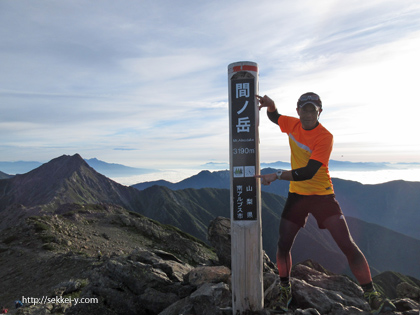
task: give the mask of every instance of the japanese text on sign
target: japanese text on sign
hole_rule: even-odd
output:
[[[232,162],[232,168],[234,188],[233,194],[234,202],[234,220],[257,220],[256,197],[256,181],[254,176],[256,175],[256,157],[255,122],[255,92],[254,79],[243,79],[233,80],[231,85],[232,105],[231,112],[232,144],[231,148]]]
[[[251,193],[254,191],[254,187],[251,186],[253,185],[247,185],[245,188],[245,192],[243,186],[244,185],[237,185],[236,188],[236,208],[237,212],[236,215],[237,219],[250,219],[255,219],[254,215],[255,215],[254,211],[253,211],[248,210],[247,212],[245,205],[248,206],[253,206],[255,202],[255,198],[251,197],[247,197],[245,193]]]

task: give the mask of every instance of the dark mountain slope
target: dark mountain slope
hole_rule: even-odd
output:
[[[9,206],[13,204],[19,204],[25,207],[44,206],[54,207],[60,204],[71,203],[96,203],[100,202],[117,204],[123,206],[129,210],[134,210],[133,205],[139,193],[133,188],[124,186],[110,180],[104,176],[98,173],[83,160],[79,154],[71,156],[64,155],[46,163],[26,174],[17,175],[10,179],[0,181],[0,211],[4,210]]]
[[[376,185],[363,185],[357,182],[334,179],[334,187],[337,199],[340,203],[346,215],[359,218],[359,219],[381,225],[413,237],[420,239],[420,230],[417,225],[420,219],[420,182],[394,181]]]
[[[211,172],[206,170],[200,172],[196,175],[194,175],[177,183],[173,183],[163,180],[153,181],[141,183],[136,184],[131,186],[139,190],[143,190],[150,187],[155,185],[162,186],[175,190],[191,188],[220,188],[229,189],[230,184],[229,179],[229,171],[221,171]]]
[[[3,179],[7,179],[13,176],[7,174],[0,171],[0,180]]]
[[[207,227],[210,221],[219,215],[224,216],[228,215],[229,210],[223,203],[228,199],[229,191],[224,190],[210,189],[201,190],[189,189],[182,191],[173,191],[165,187],[154,186],[138,193],[140,196],[137,211],[148,217],[165,224],[171,224],[198,238],[205,240],[207,233]]]
[[[208,188],[202,189],[189,189],[173,191],[165,187],[154,186],[140,192],[141,200],[138,210],[144,215],[165,224],[171,224],[200,239],[207,241],[207,229],[210,221],[219,216],[226,217],[230,217],[230,194],[229,190]],[[278,235],[278,227],[281,212],[284,206],[285,199],[279,196],[263,193],[262,213],[263,235],[263,242],[270,257],[275,257],[275,245]]]
[[[334,178],[332,179],[337,200],[339,201],[345,215],[361,219],[368,222],[375,223],[415,238],[420,239],[420,230],[417,223],[420,219],[420,182],[394,181],[386,183],[374,185],[364,185],[358,182]],[[151,185],[155,184],[165,186],[175,190],[189,188],[201,188],[205,187],[218,188],[225,188],[229,189],[229,171],[212,172],[204,171],[196,175],[177,183],[171,183],[164,181],[141,183],[131,186],[140,189],[145,189]],[[289,182],[285,181],[276,181],[268,186],[262,186],[262,191],[271,193],[286,197],[288,193],[289,186]],[[268,168],[261,171],[262,174],[273,173],[274,169]]]
[[[202,171],[197,174],[176,183],[172,183],[164,180],[150,181],[133,185],[131,186],[137,189],[142,190],[155,185],[167,187],[173,190],[177,190],[191,188],[213,188],[230,189],[230,175],[229,170],[211,172],[206,170],[207,171]],[[276,181],[268,186],[262,186],[262,191],[276,194],[286,197],[288,192],[289,183],[285,181]],[[261,169],[261,173],[264,174],[275,172],[276,170],[271,168]]]
[[[146,195],[142,198],[141,213],[160,222],[173,225],[201,239],[206,240],[207,227],[211,220],[218,216],[230,217],[229,202],[229,191],[222,189],[191,189],[172,191],[165,187],[154,186],[143,191]],[[420,241],[375,224],[367,223],[355,218],[348,217],[347,220],[354,239],[362,250],[370,263],[374,275],[382,271],[391,270],[420,277],[420,271],[418,267],[418,261],[420,261]],[[347,261],[333,240],[328,231],[319,229],[315,220],[310,216],[307,226],[302,229],[295,242],[293,253],[294,262],[300,262],[309,259],[313,259],[332,271],[350,274]],[[275,260],[279,221],[285,199],[279,196],[262,192],[262,221],[263,247],[272,260]]]
[[[355,218],[347,217],[348,224],[353,237],[368,259],[370,264],[381,271],[391,270],[405,274],[414,275],[420,279],[420,243],[417,239],[409,237],[405,235],[388,229],[381,226],[363,221]],[[387,267],[393,265],[392,269]]]

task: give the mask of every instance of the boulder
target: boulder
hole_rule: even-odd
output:
[[[417,303],[414,301],[408,298],[403,298],[405,299],[398,299],[394,300],[394,304],[399,312],[403,312],[416,311],[419,313],[419,303]]]
[[[295,308],[299,315],[298,309],[316,309],[319,313],[324,315],[329,314],[361,314],[370,309],[363,297],[363,292],[361,288],[345,276],[324,273],[302,264],[294,266],[291,279],[292,285],[292,293],[293,299],[291,304],[291,308]],[[265,292],[265,303],[266,307],[270,308],[274,306],[275,300],[279,293],[279,284],[280,280],[277,275],[277,278]]]
[[[205,283],[198,288],[195,292],[188,297],[175,303],[164,310],[159,315],[199,314],[202,315],[224,315],[226,307],[228,310],[231,305],[232,297],[228,284],[222,282],[217,284],[211,283]]]
[[[168,278],[176,282],[182,282],[185,275],[194,268],[188,264],[183,262],[174,255],[160,250],[154,250],[154,251],[143,249],[137,249],[128,256],[128,259],[140,262],[151,265],[155,268],[161,270],[167,274]]]
[[[65,314],[136,314],[140,315],[157,314],[177,301],[191,294],[196,289],[188,284],[181,285],[183,279],[193,268],[173,255],[161,251],[157,253],[152,250],[137,249],[126,257],[114,257],[90,272],[89,283],[82,291],[82,297],[97,298],[100,303],[87,305],[78,304]]]
[[[187,275],[187,281],[192,285],[199,286],[205,283],[216,283],[223,282],[229,285],[230,281],[231,270],[225,266],[202,266],[192,269]]]
[[[53,288],[53,295],[57,296],[61,296],[66,295],[79,290],[80,289],[82,285],[82,281],[78,280],[68,280],[70,281],[62,282]]]
[[[408,298],[418,302],[420,302],[420,289],[406,282],[402,282],[397,285],[396,289],[398,298]]]
[[[210,222],[208,229],[208,239],[210,243],[214,248],[218,257],[220,264],[231,268],[231,236],[230,232],[231,228],[231,224],[230,219],[222,217],[218,217]]]
[[[218,217],[210,222],[208,229],[208,240],[215,250],[220,264],[231,268],[231,226],[230,219],[222,217]],[[263,272],[278,273],[276,265],[271,261],[267,254],[263,250]]]

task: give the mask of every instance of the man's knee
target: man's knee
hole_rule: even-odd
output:
[[[277,245],[278,250],[284,253],[290,251],[293,243],[293,238],[291,241],[289,237],[284,237],[280,236],[278,240]]]
[[[363,253],[361,251],[359,248],[352,238],[351,238],[340,245],[339,246],[343,252],[347,257],[354,257],[359,255]]]
[[[282,219],[280,223],[279,237],[277,245],[279,251],[286,252],[290,251],[293,244],[296,236],[300,230],[300,226],[286,219]]]

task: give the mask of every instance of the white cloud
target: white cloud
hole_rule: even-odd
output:
[[[319,1],[315,9],[311,1],[207,1],[102,1],[100,6],[96,1],[6,1],[0,1],[0,101],[2,112],[0,116],[0,143],[10,145],[2,153],[4,160],[36,159],[47,160],[56,156],[78,152],[87,157],[96,157],[120,163],[129,161],[141,166],[195,163],[201,165],[209,161],[226,162],[228,157],[227,67],[229,63],[242,60],[256,61],[260,68],[260,92],[272,96],[285,114],[294,115],[297,96],[307,91],[317,91],[322,97],[326,107],[321,119],[336,136],[336,152],[353,151],[354,160],[361,156],[367,160],[390,159],[402,150],[409,155],[419,154],[409,145],[419,143],[410,138],[401,142],[400,128],[413,132],[414,115],[407,115],[416,89],[412,64],[417,61],[420,7],[417,1],[353,1],[349,3],[333,0]],[[266,162],[288,159],[287,139],[281,138],[277,127],[264,121],[261,125],[261,156]],[[366,141],[376,135],[379,129],[384,140]],[[388,127],[390,117],[394,118],[395,131]],[[362,128],[358,134],[353,132],[355,121]],[[382,112],[371,105],[380,100]],[[380,155],[369,149],[375,147]]]

